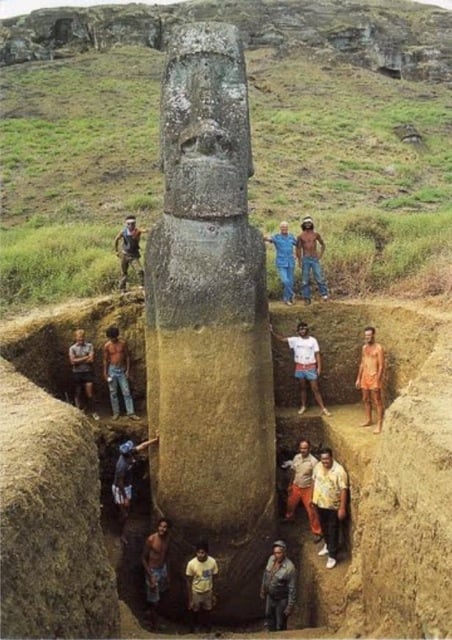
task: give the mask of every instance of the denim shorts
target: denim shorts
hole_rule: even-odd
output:
[[[295,378],[300,379],[304,379],[310,381],[314,381],[318,379],[317,370],[315,369],[307,369],[305,370],[301,370],[295,371]]]

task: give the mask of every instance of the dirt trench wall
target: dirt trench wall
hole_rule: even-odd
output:
[[[452,351],[450,331],[445,326],[417,378],[395,402],[387,413],[383,436],[374,461],[372,478],[364,489],[360,514],[362,530],[361,545],[354,565],[361,564],[363,605],[367,628],[372,637],[427,638],[452,638],[452,524],[451,513],[452,465],[452,385],[450,370]]]
[[[17,373],[10,364],[0,359],[0,374],[4,382],[0,390],[2,421],[0,429],[1,459],[1,567],[2,621],[1,638],[117,638],[119,630],[118,601],[114,573],[109,564],[104,547],[100,525],[99,476],[97,452],[90,426],[74,408],[53,398]]]

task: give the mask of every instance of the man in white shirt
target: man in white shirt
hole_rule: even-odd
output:
[[[319,346],[317,341],[314,337],[309,335],[309,326],[304,322],[299,322],[297,326],[297,336],[290,337],[286,337],[276,334],[270,326],[271,332],[278,340],[288,343],[289,347],[294,351],[295,371],[295,377],[300,381],[301,393],[301,406],[298,413],[301,415],[306,412],[307,392],[307,382],[308,380],[316,401],[320,408],[323,415],[330,416],[330,412],[326,409],[319,389],[318,380],[321,373],[321,358]]]

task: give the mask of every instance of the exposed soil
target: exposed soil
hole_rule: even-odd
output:
[[[300,432],[308,436],[315,445],[330,444],[351,477],[351,521],[344,531],[341,561],[333,572],[326,572],[307,531],[304,513],[299,512],[294,527],[281,526],[278,534],[288,539],[290,554],[300,569],[299,604],[290,622],[292,629],[280,637],[337,637],[366,636],[419,637],[437,630],[437,637],[445,636],[443,621],[450,611],[450,582],[443,576],[441,563],[450,561],[452,530],[444,511],[442,491],[447,488],[452,468],[452,436],[450,428],[451,394],[446,391],[450,382],[450,332],[451,306],[389,300],[359,300],[288,309],[275,302],[271,307],[272,322],[282,334],[290,334],[298,318],[308,319],[325,352],[326,376],[321,382],[333,418],[323,421],[314,405],[302,418],[295,412],[299,398],[290,376],[291,356],[275,347],[275,393],[277,401],[277,443],[279,459],[293,455]],[[33,314],[2,324],[1,352],[21,373],[54,395],[64,399],[66,352],[74,327],[84,326],[100,346],[106,324],[119,320],[126,336],[132,341],[137,377],[137,387],[144,396],[145,370],[142,360],[141,311],[142,297],[132,293],[119,307],[117,297],[67,304],[57,308],[37,310]],[[180,617],[161,618],[158,634],[148,632],[144,618],[143,576],[139,558],[144,539],[151,529],[151,504],[147,465],[144,461],[137,469],[137,497],[128,528],[129,545],[121,547],[110,489],[118,443],[127,436],[139,441],[147,436],[147,428],[143,402],[141,424],[125,420],[112,423],[106,393],[99,396],[100,423],[90,422],[90,429],[97,444],[100,458],[103,537],[109,560],[115,570],[120,601],[121,637],[136,638],[174,636],[186,633],[182,607]],[[76,409],[57,402],[39,390],[40,421],[36,419],[36,403],[29,380],[14,376],[14,404],[8,391],[14,372],[7,364],[3,370],[3,407],[6,420],[1,429],[2,451],[9,469],[25,470],[24,463],[40,467],[34,450],[24,450],[23,422],[28,420],[30,434],[38,441],[48,438],[48,428],[59,429],[65,421],[58,413],[57,406],[87,424]],[[357,370],[356,348],[364,321],[378,326],[378,336],[388,349],[390,380],[389,407],[382,436],[374,436],[370,430],[357,427],[363,414],[358,395],[348,387]],[[389,568],[389,559],[396,564],[399,543],[397,532],[403,521],[406,539],[416,546],[416,556],[429,558],[442,589],[438,595],[434,579],[430,585],[416,572],[416,559],[405,558],[403,572],[405,584],[416,584],[417,602],[409,602],[408,591],[401,593],[396,575]],[[217,628],[222,637],[261,636],[262,620],[256,620],[247,628],[233,629]],[[4,505],[18,487],[3,476]],[[32,493],[39,474],[25,474],[20,482],[29,482]],[[429,460],[416,456],[422,442],[428,442]],[[284,475],[279,471],[278,486],[283,504]],[[400,461],[393,455],[402,450],[401,475],[393,475]],[[377,602],[371,588],[376,583],[381,594]],[[45,354],[57,343],[49,364]],[[441,474],[441,484],[437,485],[435,473]]]

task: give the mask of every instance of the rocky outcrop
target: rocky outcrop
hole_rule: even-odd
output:
[[[452,80],[452,56],[450,38],[452,26],[452,12],[401,0],[371,4],[354,1],[326,0],[320,3],[309,0],[247,0],[221,3],[208,0],[195,0],[178,5],[150,6],[136,4],[94,7],[89,9],[44,9],[33,12],[29,15],[4,21],[0,33],[0,65],[29,61],[50,59],[92,47],[99,50],[118,44],[132,44],[164,49],[175,26],[186,22],[208,20],[228,22],[239,27],[246,47],[276,46],[282,54],[290,47],[299,45],[326,50],[359,66],[363,66],[391,77],[417,80],[448,81]]]
[[[119,636],[119,615],[115,576],[105,552],[100,524],[100,488],[97,451],[90,426],[74,408],[53,398],[16,372],[11,364],[0,360],[1,378],[8,381],[1,389],[2,424],[0,434],[2,467],[1,472],[1,541],[2,638],[109,638]]]

